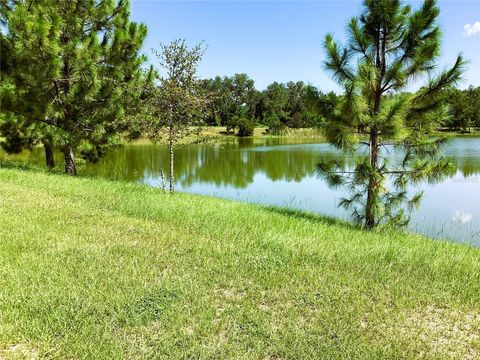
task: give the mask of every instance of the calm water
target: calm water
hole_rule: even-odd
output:
[[[315,166],[320,158],[338,158],[352,165],[354,156],[340,153],[327,144],[297,139],[244,139],[232,138],[220,143],[183,146],[177,149],[175,169],[178,190],[264,204],[286,206],[338,217],[348,218],[348,213],[337,207],[338,199],[345,195],[341,190],[332,190],[316,175]],[[456,174],[440,183],[434,184],[424,184],[418,187],[425,192],[420,208],[414,213],[410,226],[411,230],[439,238],[445,238],[480,246],[480,138],[455,138],[445,148],[445,154],[455,158],[457,165]],[[80,167],[80,173],[115,179],[125,179],[160,187],[160,168],[168,169],[168,154],[165,147],[152,145],[128,145],[111,152],[97,164],[88,164]],[[40,148],[20,156],[23,160],[43,164],[43,150]]]

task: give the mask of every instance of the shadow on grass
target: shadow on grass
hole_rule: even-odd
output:
[[[336,218],[310,212],[282,207],[268,206],[260,206],[265,210],[272,213],[283,215],[297,219],[311,221],[309,222],[325,224],[331,226],[336,226],[351,230],[366,232],[370,232],[371,234],[387,236],[399,236],[401,237],[410,234],[416,234],[408,230],[408,228],[397,228],[393,226],[382,226],[369,230],[364,227],[360,224],[356,224],[340,218]]]
[[[335,225],[349,228],[358,230],[362,229],[362,225],[357,225],[342,219],[331,217],[310,212],[283,207],[267,206],[260,206],[265,210],[269,212],[287,216],[298,219],[307,220],[313,222],[317,222],[330,225]]]
[[[60,168],[48,169],[48,168],[26,162],[7,160],[0,160],[0,168],[11,169],[26,171],[31,171],[47,173],[51,173],[62,174],[63,172]]]

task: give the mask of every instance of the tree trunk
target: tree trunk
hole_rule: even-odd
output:
[[[46,165],[49,169],[53,169],[55,167],[55,163],[53,153],[53,148],[50,143],[44,143],[43,146],[44,144],[45,155]]]
[[[375,203],[378,199],[376,199],[378,190],[378,185],[376,180],[376,176],[378,156],[378,152],[377,135],[374,130],[370,135],[369,148],[370,152],[369,156],[370,164],[370,170],[368,187],[367,192],[367,199],[365,217],[365,226],[370,229],[376,226],[376,222],[375,215],[374,211]]]
[[[77,173],[73,151],[72,147],[68,147],[64,149],[65,167],[65,173],[71,175],[71,176],[75,176],[78,174]]]
[[[169,142],[170,160],[170,193],[173,193],[174,191],[174,153],[173,144],[173,140],[170,136]]]
[[[365,227],[371,229],[377,225],[377,221],[375,211],[376,204],[379,200],[379,187],[381,184],[377,181],[378,169],[378,134],[379,136],[378,130],[374,127],[370,129],[369,150],[369,157],[370,169],[367,193],[367,200],[365,210]],[[376,38],[376,62],[375,66],[379,75],[378,82],[376,86],[373,111],[372,115],[377,115],[380,111],[381,102],[383,91],[382,85],[386,69],[386,48],[385,29],[379,28]]]
[[[161,168],[161,174],[160,172],[161,180],[161,188],[164,193],[166,192],[166,179],[165,174],[163,168]]]

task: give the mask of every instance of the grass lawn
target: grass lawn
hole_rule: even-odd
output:
[[[321,130],[314,128],[286,128],[282,135],[268,135],[266,127],[258,126],[260,127],[255,127],[253,135],[250,137],[257,138],[270,138],[303,139],[310,139],[322,142],[326,140]],[[204,139],[208,141],[237,137],[234,133],[226,133],[226,127],[218,126],[206,126],[203,127],[199,137],[195,135],[190,136],[180,140],[180,143],[190,143]],[[453,138],[458,137],[476,137],[480,136],[480,131],[477,129],[472,129],[471,133],[467,133],[445,130],[434,132],[433,136],[448,136]],[[134,144],[151,144],[150,140],[146,138],[141,138],[133,141]]]
[[[36,171],[2,168],[0,172],[0,358],[69,358],[110,359],[114,358],[217,359],[347,359],[404,358],[475,359],[480,357],[480,249],[427,239],[418,235],[387,232],[368,233],[343,223],[307,214],[187,194],[164,195],[158,190],[135,184],[85,178],[73,178]]]
[[[300,128],[296,129],[292,128],[287,128],[282,135],[270,135],[266,132],[267,128],[265,127],[255,127],[253,135],[249,138],[279,138],[302,139],[317,139],[320,141],[324,141],[325,139],[320,130],[315,128]],[[193,135],[180,140],[180,143],[189,143],[204,139],[208,140],[212,140],[236,137],[238,136],[234,133],[226,133],[226,127],[218,126],[205,126],[200,133],[200,137]],[[147,138],[141,138],[133,141],[134,144],[149,144],[152,142]]]
[[[324,139],[322,132],[316,128],[286,128],[282,135],[269,135],[267,132],[267,127],[263,126],[259,126],[254,129],[253,137],[276,137],[299,138],[315,138]],[[202,136],[236,136],[233,134],[227,134],[226,127],[218,126],[207,126],[202,129]]]

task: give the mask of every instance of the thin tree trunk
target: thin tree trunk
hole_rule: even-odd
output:
[[[65,167],[65,173],[70,175],[72,176],[76,176],[77,174],[73,150],[72,147],[67,147],[64,149]]]
[[[50,143],[45,142],[43,145],[44,145],[45,155],[46,165],[49,169],[53,169],[55,167],[55,163],[53,153],[53,148]]]
[[[161,188],[164,193],[166,192],[166,179],[165,174],[163,168],[161,168]]]
[[[376,219],[375,212],[376,202],[379,201],[378,194],[379,183],[377,182],[378,162],[378,134],[377,129],[374,127],[370,129],[369,150],[369,155],[370,169],[367,193],[367,200],[365,210],[365,227],[369,229],[374,228],[378,219]],[[375,98],[373,111],[373,115],[379,114],[382,95],[382,83],[386,68],[385,45],[385,37],[381,38],[381,29],[378,29],[378,33],[376,39],[376,67],[379,77],[375,93]]]
[[[370,164],[371,169],[370,170],[368,187],[367,192],[367,199],[365,217],[365,226],[368,228],[373,228],[376,224],[374,209],[374,205],[376,200],[377,193],[377,189],[378,185],[376,179],[376,174],[378,155],[377,136],[374,132],[370,136],[370,152],[369,156]]]
[[[171,136],[169,140],[170,161],[170,193],[173,193],[174,191],[174,156],[173,139]]]

